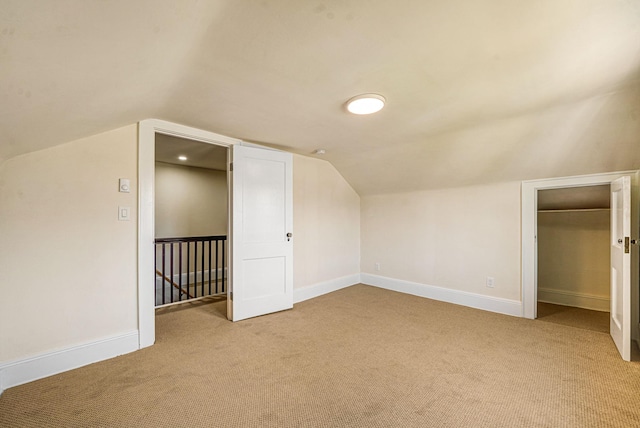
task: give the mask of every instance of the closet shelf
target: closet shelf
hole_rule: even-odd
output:
[[[569,209],[546,209],[538,210],[539,213],[562,212],[580,212],[601,211],[608,211],[611,209],[607,207],[605,208],[591,208]]]

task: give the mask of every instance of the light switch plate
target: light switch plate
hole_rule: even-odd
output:
[[[121,178],[119,180],[119,191],[123,193],[130,193],[130,181],[129,179]]]
[[[130,207],[126,206],[119,206],[118,209],[118,220],[123,221],[129,221],[130,219]]]

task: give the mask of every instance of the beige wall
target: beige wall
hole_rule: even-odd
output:
[[[294,205],[294,288],[301,288],[360,272],[360,199],[358,195],[329,162],[299,155],[294,155],[293,179]]]
[[[521,289],[520,266],[520,181],[500,184],[361,197],[362,272],[398,279],[485,295],[520,301]],[[495,288],[486,287],[486,276],[495,277]],[[380,270],[376,272],[375,263],[380,263]]]
[[[609,243],[610,229],[610,210],[577,210],[573,211],[538,212],[538,276],[539,300],[575,306],[585,306],[580,296],[588,297],[592,296],[602,299],[607,309],[610,292],[610,247]]]
[[[155,167],[155,234],[157,238],[194,236],[227,235],[227,171],[221,171],[156,162]]]
[[[0,165],[0,342],[0,363],[136,330],[137,326],[136,243],[137,196],[135,190],[130,194],[118,193],[118,178],[130,178],[132,190],[137,188],[137,127],[133,125],[8,160]],[[484,295],[520,301],[521,291],[520,182],[514,182],[438,190],[360,197],[330,163],[294,154],[294,286],[298,289],[362,272]],[[128,222],[117,221],[118,205],[131,206],[132,220]],[[495,288],[486,287],[486,276],[495,277]],[[380,271],[375,270],[375,263],[380,263]]]
[[[137,330],[137,277],[136,273],[137,229],[137,126],[133,125],[11,159],[0,165],[0,294],[0,362],[16,360]],[[360,200],[355,192],[328,162],[294,155],[294,264],[295,284],[298,288],[358,273],[360,249]],[[131,222],[117,221],[118,205],[131,207]],[[130,178],[132,193],[118,193],[118,178]]]
[[[133,125],[12,159],[0,164],[0,361],[6,361],[137,330],[136,244],[137,238],[136,209],[137,193],[118,193],[118,178],[130,178],[132,190],[137,188],[137,125]],[[131,221],[118,221],[118,205],[131,207]]]

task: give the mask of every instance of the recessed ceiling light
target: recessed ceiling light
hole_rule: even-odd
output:
[[[371,114],[379,111],[385,106],[385,98],[381,95],[369,93],[370,94],[361,94],[350,99],[347,103],[347,110],[354,114],[362,115]]]
[[[181,156],[178,156],[178,159],[181,161],[186,161],[187,159],[187,157],[183,155],[179,155]]]

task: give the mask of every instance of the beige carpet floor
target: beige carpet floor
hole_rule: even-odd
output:
[[[544,322],[550,322],[609,334],[610,328],[609,312],[604,312],[547,303],[538,302],[537,319]]]
[[[233,324],[224,319],[224,300],[209,304],[201,302],[168,308],[157,315],[157,344],[151,348],[9,389],[0,398],[0,426],[5,427],[627,427],[640,426],[640,363],[621,361],[608,334],[552,323],[510,317],[359,285],[297,304],[294,309]]]

